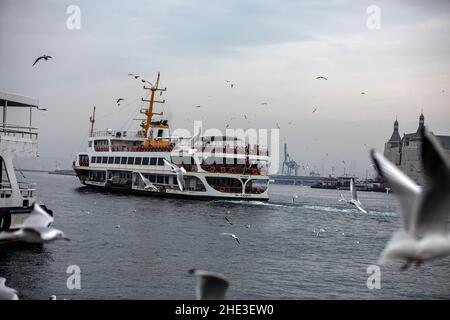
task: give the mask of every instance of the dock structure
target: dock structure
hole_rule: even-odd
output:
[[[0,125],[0,230],[15,226],[15,219],[10,216],[15,209],[20,207],[20,211],[26,210],[30,211],[30,206],[36,201],[34,197],[34,184],[18,181],[15,175],[13,161],[14,157],[36,157],[38,152],[38,129],[32,126],[32,115],[34,109],[41,110],[46,110],[39,107],[39,103],[38,99],[0,91],[0,103],[2,119]]]
[[[0,91],[0,103],[2,119],[0,126],[0,138],[1,142],[0,146],[2,154],[7,154],[11,156],[34,157],[37,155],[37,141],[38,135],[37,128],[32,127],[32,113],[33,109],[39,109],[39,101],[36,99]],[[15,119],[19,110],[29,110],[29,115],[26,123],[22,123],[20,124],[9,122],[9,116],[14,116]]]
[[[270,175],[271,183],[277,184],[292,185],[299,185],[310,186],[318,184],[320,184],[323,179],[325,179],[325,177],[315,176],[306,176],[286,175]]]

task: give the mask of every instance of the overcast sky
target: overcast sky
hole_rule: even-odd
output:
[[[328,173],[332,164],[336,167],[336,174],[343,174],[343,159],[347,164],[347,169],[363,177],[369,164],[367,146],[383,150],[384,142],[391,136],[394,119],[398,117],[401,134],[417,130],[419,113],[423,110],[426,124],[435,133],[450,135],[450,1],[349,1],[341,0],[319,1],[251,1],[245,0],[209,1],[175,0],[153,1],[30,1],[0,0],[0,90],[39,98],[41,106],[49,109],[34,117],[40,132],[40,157],[62,158],[64,168],[70,166],[69,159],[85,147],[89,116],[95,104],[98,110],[97,128],[137,129],[137,112],[143,105],[139,102],[144,93],[139,82],[127,76],[129,72],[140,74],[152,81],[161,70],[161,84],[167,88],[165,109],[174,129],[180,127],[192,130],[192,120],[203,120],[206,127],[224,128],[230,118],[237,117],[231,123],[231,127],[276,128],[276,122],[281,128],[281,143],[287,142],[291,156],[300,164]],[[81,30],[69,30],[66,25],[68,5],[79,5],[81,12]],[[367,29],[367,7],[374,4],[381,9],[381,29]],[[35,58],[44,53],[55,58],[32,67]],[[119,97],[126,98],[119,109],[114,101]],[[236,84],[232,90],[224,80],[231,80]],[[320,75],[328,77],[328,81],[314,79]]]

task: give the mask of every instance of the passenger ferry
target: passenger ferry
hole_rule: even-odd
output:
[[[269,155],[268,150],[257,145],[248,145],[244,140],[230,136],[204,136],[199,133],[189,137],[179,137],[171,136],[168,120],[163,118],[163,112],[155,112],[156,105],[166,102],[156,100],[155,95],[161,95],[166,89],[159,88],[160,73],[154,85],[142,88],[149,91],[150,100],[141,100],[148,103],[148,108],[139,110],[145,117],[140,125],[141,129],[135,132],[107,130],[103,131],[94,131],[95,109],[90,119],[91,127],[86,151],[78,153],[73,167],[81,183],[87,186],[98,189],[155,196],[203,199],[227,199],[268,200],[268,191],[269,179],[268,175]]]
[[[33,110],[46,110],[39,107],[39,103],[37,99],[31,98],[9,93],[0,92],[0,106],[2,109],[2,121],[0,124],[0,164],[1,168],[0,173],[0,233],[7,231],[13,231],[22,227],[25,220],[29,217],[34,205],[37,201],[35,194],[36,189],[34,184],[29,182],[21,181],[16,177],[13,161],[14,157],[36,157],[38,150],[38,129],[32,126],[32,114]],[[8,122],[8,119],[25,122],[21,124]],[[40,206],[52,216],[53,212],[42,205]],[[28,119],[22,115],[29,115]],[[0,244],[5,243],[1,239]],[[21,177],[24,177],[22,172]]]

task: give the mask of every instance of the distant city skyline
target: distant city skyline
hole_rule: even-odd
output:
[[[97,128],[138,130],[137,111],[144,106],[140,101],[144,94],[141,82],[127,74],[137,74],[152,82],[160,70],[162,86],[169,90],[161,97],[167,100],[163,108],[173,128],[193,129],[193,120],[203,120],[206,126],[224,130],[227,123],[236,128],[280,128],[280,160],[284,142],[288,143],[289,153],[299,163],[327,175],[334,165],[336,175],[343,174],[344,160],[347,172],[364,178],[367,170],[371,171],[368,149],[375,148],[381,152],[392,131],[395,118],[399,120],[400,134],[416,131],[419,114],[423,111],[428,130],[444,135],[450,135],[449,95],[450,91],[450,42],[450,2],[398,1],[394,2],[372,1],[353,2],[340,0],[318,1],[197,1],[189,0],[109,2],[76,1],[7,1],[0,2],[0,90],[38,98],[47,111],[33,114],[34,124],[40,129],[39,152],[41,159],[63,162],[61,168],[69,168],[76,152],[84,149],[93,105],[97,106]],[[80,7],[80,30],[67,28],[68,8],[71,4]],[[370,29],[367,25],[370,5],[380,8],[380,29]],[[44,54],[52,56],[48,61],[41,60],[33,67],[35,59]],[[118,107],[117,98],[124,98]],[[234,84],[232,89],[226,79]],[[315,78],[323,76],[329,80]]]

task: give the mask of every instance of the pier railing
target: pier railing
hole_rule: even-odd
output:
[[[24,126],[14,125],[4,123],[0,123],[0,136],[6,136],[23,138],[33,140],[37,140],[38,136],[38,132],[37,128]]]
[[[19,191],[24,198],[29,198],[33,197],[33,194],[36,189],[35,188],[35,183],[19,182],[18,183],[19,187]],[[3,182],[1,183],[0,184],[0,198],[7,198],[11,196],[14,190],[9,182]]]

